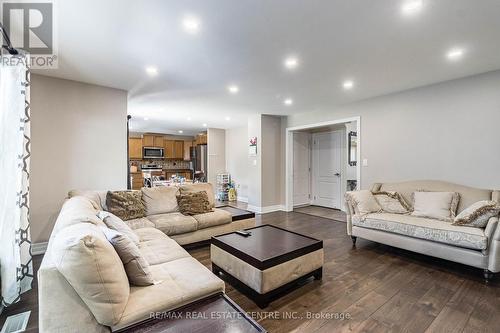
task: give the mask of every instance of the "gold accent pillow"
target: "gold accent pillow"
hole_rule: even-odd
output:
[[[106,197],[106,203],[108,211],[112,213],[124,221],[139,218],[144,217],[146,212],[145,207],[142,201],[142,191],[108,191]]]
[[[454,220],[453,225],[473,227],[482,228],[486,227],[490,218],[494,217],[499,215],[500,211],[500,206],[497,202],[493,201],[484,200],[482,201],[478,201],[462,211],[460,214],[458,214]]]
[[[212,212],[212,207],[209,201],[208,197],[207,192],[203,191],[187,193],[183,193],[181,190],[181,194],[177,196],[179,211],[184,215],[194,215]]]
[[[406,214],[410,213],[411,209],[409,205],[399,193],[394,191],[381,191],[377,192],[372,192],[376,200],[381,207],[383,211],[389,213],[402,214]]]

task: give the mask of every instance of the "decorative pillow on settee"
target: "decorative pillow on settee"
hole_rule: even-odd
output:
[[[453,222],[460,199],[459,193],[453,192],[436,192],[418,191],[413,193],[413,211],[411,215],[419,217],[424,217],[449,222]]]
[[[346,192],[345,197],[346,201],[352,206],[356,215],[365,215],[370,213],[381,212],[382,208],[377,201],[371,191],[367,190],[362,190],[358,191],[352,191]]]
[[[185,193],[181,190],[181,194],[177,196],[179,211],[184,215],[194,215],[212,212],[212,207],[209,201],[208,197],[207,192],[203,191],[189,193]]]
[[[376,200],[381,207],[383,211],[389,213],[402,214],[406,214],[410,213],[411,209],[409,205],[400,194],[394,191],[382,191],[378,192],[372,192]]]
[[[486,227],[489,220],[492,217],[498,216],[500,212],[500,206],[497,202],[493,201],[484,200],[482,201],[478,201],[462,211],[459,215],[456,216],[452,225],[473,227],[482,228]]]

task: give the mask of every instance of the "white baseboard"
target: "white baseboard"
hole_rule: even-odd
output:
[[[278,211],[284,211],[285,209],[286,208],[282,205],[277,205],[260,207],[251,205],[248,205],[247,209],[251,211],[259,214],[263,214]]]
[[[241,202],[248,203],[248,198],[246,197],[242,197],[238,196],[237,199],[237,201]]]
[[[48,242],[43,242],[39,243],[33,243],[32,246],[32,255],[40,255],[45,253],[47,248]]]

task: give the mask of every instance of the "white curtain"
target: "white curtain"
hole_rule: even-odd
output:
[[[16,56],[2,55],[0,65],[0,252],[1,306],[7,306],[18,301],[23,293],[31,288],[33,277],[29,216],[29,183],[30,149],[30,111],[29,96],[30,76],[29,69],[25,64],[23,56]]]

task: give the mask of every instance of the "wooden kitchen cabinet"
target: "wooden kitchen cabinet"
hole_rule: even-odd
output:
[[[184,158],[184,141],[178,140],[177,139],[174,143],[174,158],[176,159],[183,160]]]
[[[200,145],[207,144],[207,134],[203,133],[202,134],[198,134],[195,141],[196,145]]]
[[[142,139],[142,143],[144,147],[164,147],[164,136],[160,135],[146,134],[144,134]]]
[[[165,158],[168,159],[183,160],[184,158],[184,141],[180,140],[165,140],[164,143],[165,154]]]
[[[129,138],[129,155],[130,159],[142,159],[142,148],[143,140],[140,138]]]
[[[131,181],[132,189],[135,190],[139,190],[144,186],[144,182],[142,172],[138,172],[136,173],[131,173]]]
[[[190,151],[191,146],[192,148],[193,142],[191,141],[184,141],[184,159],[185,161],[189,161],[191,160]]]
[[[170,159],[174,157],[174,140],[164,140],[164,155],[166,159]]]

